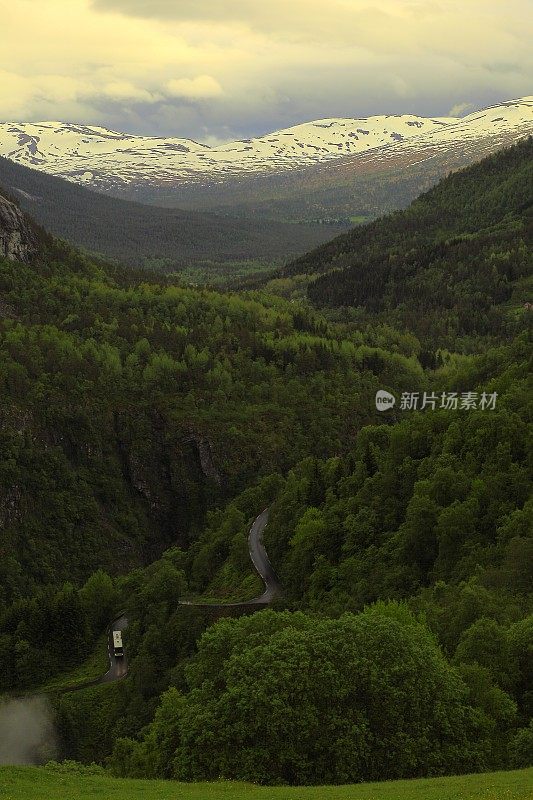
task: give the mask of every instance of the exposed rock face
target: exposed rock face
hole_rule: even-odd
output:
[[[0,256],[15,260],[26,262],[37,252],[37,244],[36,237],[31,227],[18,207],[0,194]]]
[[[205,478],[208,478],[221,487],[222,481],[221,476],[217,469],[213,455],[211,443],[206,437],[191,432],[190,436],[183,439],[183,443],[191,443],[195,446],[198,456],[202,472]]]

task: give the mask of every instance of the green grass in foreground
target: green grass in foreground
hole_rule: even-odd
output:
[[[38,767],[0,767],[0,799],[7,800],[85,800],[97,798],[113,800],[347,800],[533,800],[533,769],[433,779],[377,783],[334,787],[259,787],[248,784],[226,782],[193,784],[160,781],[124,780],[86,774],[64,773]]]

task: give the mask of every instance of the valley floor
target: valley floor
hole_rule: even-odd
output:
[[[533,800],[533,769],[450,777],[332,787],[260,787],[249,784],[228,782],[189,784],[166,781],[130,780],[67,772],[60,772],[40,767],[0,767],[0,798],[6,800],[87,800],[99,797],[112,800]]]

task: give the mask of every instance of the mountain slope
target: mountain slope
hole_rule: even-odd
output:
[[[500,104],[462,118],[425,118],[413,115],[381,115],[367,118],[345,119],[324,119],[298,125],[263,136],[211,147],[187,139],[135,136],[98,127],[57,122],[15,123],[0,123],[0,154],[31,167],[106,191],[118,191],[143,187],[177,187],[190,184],[213,184],[247,174],[281,174],[287,171],[368,152],[381,163],[398,152],[424,152],[428,147],[453,148],[467,141],[474,142],[487,137],[524,134],[533,129],[533,99],[528,97]]]
[[[0,562],[0,618],[3,598],[32,590],[32,584],[77,579],[102,566],[118,572],[176,542],[186,547],[195,535],[207,508],[252,484],[263,473],[278,472],[310,452],[320,455],[353,439],[354,419],[368,422],[376,413],[368,403],[354,416],[351,399],[365,387],[369,397],[376,393],[377,379],[374,374],[359,375],[355,367],[359,359],[356,339],[342,345],[342,332],[329,327],[305,307],[272,297],[245,297],[142,280],[140,284],[124,270],[109,269],[50,237],[41,242],[31,263],[0,258],[0,552],[11,554]],[[417,382],[421,369],[406,357],[393,354],[385,370],[405,373],[405,383]],[[13,232],[22,236],[31,222],[21,214]]]
[[[266,221],[231,219],[205,213],[149,206],[104,195],[0,157],[0,182],[28,213],[55,235],[60,236],[75,244],[131,265],[141,266],[151,259],[163,259],[168,268],[178,268],[185,264],[207,260],[219,262],[234,260],[260,259],[267,260],[284,258],[290,254],[301,253],[331,237],[331,228],[326,226],[292,225]]]
[[[404,207],[450,172],[466,166],[506,146],[512,145],[533,130],[526,117],[516,127],[506,126],[502,119],[484,132],[479,119],[477,132],[467,124],[457,124],[438,135],[434,133],[336,159],[331,159],[309,166],[284,171],[240,176],[210,185],[208,192],[204,186],[191,183],[172,189],[141,188],[135,193],[146,201],[170,206],[175,205],[247,216],[286,220],[350,220],[362,222]],[[529,114],[528,105],[523,105],[524,115]]]
[[[530,300],[532,259],[533,142],[531,138],[487,158],[473,166],[453,174],[418,199],[407,209],[349,232],[288,265],[280,274],[288,275],[325,273],[308,286],[309,298],[319,306],[357,306],[365,314],[378,314],[384,320],[409,327],[422,337],[440,341],[441,346],[457,347],[457,338],[474,334],[490,336],[506,328],[505,307]]]

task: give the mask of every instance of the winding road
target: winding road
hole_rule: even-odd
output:
[[[263,581],[265,588],[262,594],[250,600],[232,603],[213,603],[190,601],[178,601],[179,605],[217,609],[230,608],[247,608],[252,606],[265,607],[272,603],[276,598],[280,597],[282,592],[281,585],[271,564],[263,542],[263,533],[269,519],[269,511],[267,507],[253,522],[248,537],[248,547],[250,557],[255,569]],[[113,644],[113,630],[124,630],[129,622],[124,614],[112,621],[108,631],[108,646],[109,670],[95,683],[109,683],[126,677],[128,673],[128,666],[126,653],[120,658],[115,658]]]
[[[254,599],[242,605],[256,604],[257,605],[267,605],[282,595],[282,587],[271,564],[263,542],[263,532],[268,522],[269,514],[269,509],[267,508],[257,517],[251,527],[248,538],[248,544],[250,557],[257,572],[265,585],[265,590],[261,595]]]
[[[125,653],[122,657],[117,658],[114,654],[113,636],[113,632],[118,630],[122,631],[127,627],[128,621],[125,615],[122,615],[113,621],[108,630],[108,648],[109,668],[107,672],[100,678],[98,682],[103,683],[111,682],[126,677],[128,670],[127,657]]]

